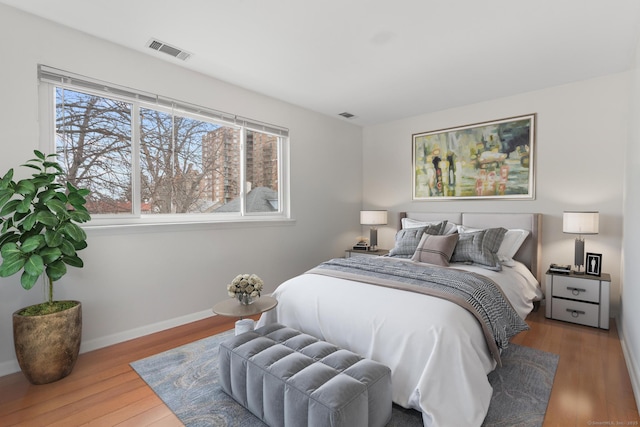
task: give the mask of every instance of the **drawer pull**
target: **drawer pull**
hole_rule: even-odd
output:
[[[575,318],[580,317],[578,316],[582,314],[582,315],[586,314],[584,311],[567,308],[566,311],[571,313],[571,316]]]
[[[576,296],[577,296],[581,293],[579,292],[586,292],[586,289],[571,287],[567,287],[567,290],[571,291],[572,294]]]

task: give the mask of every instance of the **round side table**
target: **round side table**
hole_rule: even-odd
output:
[[[243,318],[248,317],[262,313],[272,309],[277,306],[278,302],[275,298],[268,296],[262,296],[249,305],[241,305],[238,300],[234,298],[230,298],[224,301],[219,302],[213,306],[212,311],[217,314],[230,317],[238,317],[239,319],[235,325],[235,335],[254,329],[255,323],[252,319],[245,319]]]

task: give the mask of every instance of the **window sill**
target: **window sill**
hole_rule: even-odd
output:
[[[296,219],[284,218],[244,217],[235,217],[237,218],[213,219],[187,219],[178,221],[170,218],[145,218],[113,220],[114,219],[93,219],[89,222],[83,225],[82,228],[89,233],[106,231],[110,234],[119,230],[129,232],[133,231],[148,232],[175,231],[181,231],[193,229],[225,229],[234,228],[291,226],[296,224]]]

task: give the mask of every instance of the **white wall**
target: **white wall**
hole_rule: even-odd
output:
[[[620,331],[626,360],[638,406],[640,406],[640,311],[638,307],[640,303],[640,246],[639,242],[640,238],[640,192],[640,119],[640,61],[640,42],[636,51],[635,66],[633,73],[633,84],[631,92],[631,107],[629,133],[629,141],[626,152],[625,161],[626,166],[625,182],[623,257],[623,278]]]
[[[88,230],[89,248],[83,252],[85,269],[72,269],[56,286],[56,299],[81,299],[84,319],[83,351],[211,314],[211,305],[227,297],[225,286],[238,272],[256,273],[265,280],[267,292],[271,292],[278,284],[326,259],[342,255],[358,234],[362,186],[362,129],[339,119],[326,117],[186,70],[172,63],[138,53],[0,5],[0,57],[5,58],[0,68],[0,125],[2,129],[0,174],[30,158],[39,141],[37,65],[43,64],[102,80],[283,126],[290,128],[292,224],[267,226],[245,225],[234,226],[196,225]],[[0,375],[19,370],[13,351],[11,316],[16,309],[44,300],[42,293],[35,289],[28,292],[21,289],[18,276],[0,279]]]
[[[627,138],[628,96],[631,73],[622,73],[601,78],[537,91],[491,101],[409,118],[364,129],[364,206],[383,206],[390,210],[390,225],[379,230],[379,246],[392,248],[398,211],[423,211],[442,212],[461,211],[484,212],[538,212],[543,214],[542,255],[542,267],[551,263],[573,264],[574,236],[562,234],[562,211],[567,210],[600,210],[600,234],[586,237],[586,251],[603,254],[603,271],[612,275],[612,314],[618,311],[621,274],[622,212],[624,155]],[[412,134],[462,125],[521,115],[537,112],[536,159],[536,198],[529,201],[483,200],[463,201],[412,201]]]

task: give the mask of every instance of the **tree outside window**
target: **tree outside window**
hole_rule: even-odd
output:
[[[92,214],[128,215],[191,214],[241,212],[243,205],[245,213],[280,212],[280,195],[279,190],[280,138],[271,134],[219,123],[175,110],[152,106],[64,88],[56,87],[56,151],[66,173],[66,180],[77,186],[90,189],[87,207]]]

